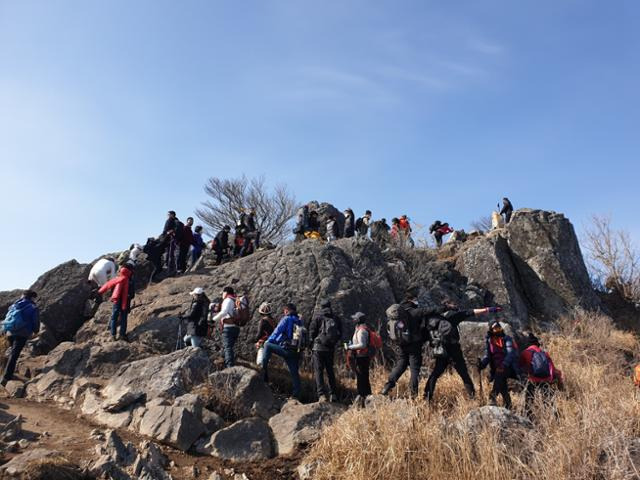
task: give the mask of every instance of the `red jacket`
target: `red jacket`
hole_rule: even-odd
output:
[[[407,232],[411,231],[411,229],[410,224],[408,219],[400,219],[399,222],[399,228]]]
[[[186,247],[191,246],[194,242],[193,231],[192,233],[191,227],[190,227],[186,225],[183,227],[183,231],[180,243],[183,247]]]
[[[442,235],[443,235],[451,233],[454,231],[451,227],[447,226],[443,226],[439,228],[438,227],[437,232]]]
[[[550,375],[547,377],[536,377],[531,374],[531,363],[534,352],[542,352],[542,349],[536,345],[531,345],[521,352],[520,357],[520,365],[523,371],[527,372],[529,381],[533,383],[552,382],[555,380],[562,384],[562,374],[560,370],[556,369],[551,358],[548,353],[544,352],[548,360],[550,367]]]
[[[122,267],[119,272],[119,275],[105,284],[98,290],[101,295],[109,290],[113,289],[111,300],[114,304],[120,302],[122,310],[127,310],[129,306],[128,304],[129,282],[132,272],[126,267]]]

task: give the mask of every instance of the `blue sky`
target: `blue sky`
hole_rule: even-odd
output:
[[[551,1],[290,1],[0,1],[0,200],[3,210],[4,232],[0,258],[0,289],[26,287],[47,269],[71,258],[87,261],[159,233],[169,208],[185,218],[205,199],[201,188],[208,176],[265,175],[270,182],[287,182],[300,201],[316,199],[389,219],[404,212],[421,225],[438,218],[461,228],[490,211],[504,194],[518,206],[563,211],[580,231],[593,213],[612,213],[614,223],[640,237],[638,178],[640,107],[640,3],[635,0],[609,2],[581,0]]]

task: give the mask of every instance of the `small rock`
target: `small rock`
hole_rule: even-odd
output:
[[[22,449],[26,449],[30,444],[30,442],[29,441],[25,439],[22,439],[18,441],[18,446]]]
[[[239,473],[234,475],[234,480],[250,480],[249,477],[245,476],[247,475],[243,473]]]
[[[209,480],[223,480],[221,475],[217,472],[213,472],[208,479]]]
[[[25,394],[25,383],[15,380],[10,380],[5,386],[8,395],[13,398],[23,398]]]

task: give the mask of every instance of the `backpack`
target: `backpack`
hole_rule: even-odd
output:
[[[383,343],[382,338],[379,333],[367,325],[356,326],[356,329],[363,328],[367,330],[368,334],[368,342],[367,347],[361,350],[355,350],[356,353],[360,352],[368,354],[369,358],[375,356],[376,351],[382,348]]]
[[[293,337],[289,343],[289,347],[293,350],[300,351],[305,349],[308,345],[308,332],[306,328],[302,325],[294,324],[293,331]]]
[[[4,320],[0,324],[0,328],[3,332],[14,333],[19,331],[28,326],[28,321],[22,313],[28,306],[29,304],[25,302],[20,306],[18,301],[9,308]]]
[[[531,373],[534,377],[543,378],[549,377],[551,374],[551,369],[549,360],[545,352],[541,350],[542,351],[534,351],[531,360]]]
[[[434,233],[437,229],[441,227],[442,225],[440,221],[436,221],[429,227],[429,231],[430,233]]]
[[[390,339],[401,346],[410,344],[420,340],[416,337],[416,333],[412,331],[410,324],[410,318],[406,310],[400,304],[393,304],[386,310],[387,320],[387,329]]]
[[[251,317],[251,314],[249,306],[249,301],[246,296],[242,295],[235,298],[235,312],[233,316],[235,326],[244,327],[249,321]]]
[[[335,318],[324,315],[319,335],[316,338],[316,340],[320,345],[333,348],[337,344],[341,337],[339,329],[337,320]]]
[[[433,356],[436,357],[443,357],[447,356],[446,349],[446,345],[452,343],[452,334],[455,328],[451,322],[440,316],[428,318],[427,325],[427,329]]]

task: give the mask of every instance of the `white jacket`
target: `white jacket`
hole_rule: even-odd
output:
[[[117,269],[116,265],[114,262],[107,259],[99,259],[94,265],[91,269],[89,275],[88,279],[96,283],[100,287],[102,286],[110,280],[116,277]]]
[[[235,313],[235,297],[227,297],[223,300],[220,311],[213,317],[213,322],[219,322],[223,321],[228,318],[232,317]],[[224,328],[228,326],[230,327],[234,325],[228,324],[224,324]]]

